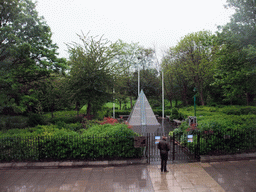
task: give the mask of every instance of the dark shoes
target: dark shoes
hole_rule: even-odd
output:
[[[170,172],[166,170],[166,171],[163,172]]]

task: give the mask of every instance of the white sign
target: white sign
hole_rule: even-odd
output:
[[[193,142],[193,135],[189,135],[187,136],[188,138],[188,142]]]
[[[160,138],[162,137],[159,136],[155,136],[155,144],[158,144],[160,142]]]

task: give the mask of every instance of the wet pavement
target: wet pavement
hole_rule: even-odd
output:
[[[204,168],[204,169],[214,180],[220,184],[223,189],[227,192],[255,192],[256,190],[256,160],[245,160],[241,161],[229,161],[219,162],[205,163],[201,163]]]
[[[21,192],[34,191],[54,192],[61,191],[79,191],[83,192],[92,191],[92,192],[99,191],[138,191],[153,192],[152,184],[149,175],[148,177],[147,165],[137,165],[135,166],[102,167],[84,168],[42,169],[18,169],[0,170],[0,191],[2,192],[23,191]]]
[[[61,191],[119,191],[143,191],[148,192],[152,191],[159,192],[171,191],[182,192],[222,192],[227,191],[238,192],[252,192],[256,191],[256,160],[246,160],[242,161],[232,161],[205,163],[198,162],[192,163],[185,163],[167,164],[169,173],[160,173],[160,165],[133,165],[119,166],[72,168],[26,169],[0,169],[0,191],[4,192],[21,191],[19,192],[38,191],[50,192]]]

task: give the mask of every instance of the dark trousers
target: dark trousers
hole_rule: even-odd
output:
[[[161,154],[161,172],[166,171],[167,171],[166,165],[167,167],[168,154]]]

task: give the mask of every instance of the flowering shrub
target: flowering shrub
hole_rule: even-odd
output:
[[[190,127],[187,128],[186,131],[191,134],[192,134],[198,131],[198,129],[196,123],[192,123],[190,126]]]
[[[129,126],[128,127],[130,130],[132,127],[126,120],[125,124]]]
[[[109,117],[104,117],[104,118],[103,122],[99,123],[102,125],[105,124],[109,124],[113,125],[117,123],[118,123],[117,119],[116,119]]]

